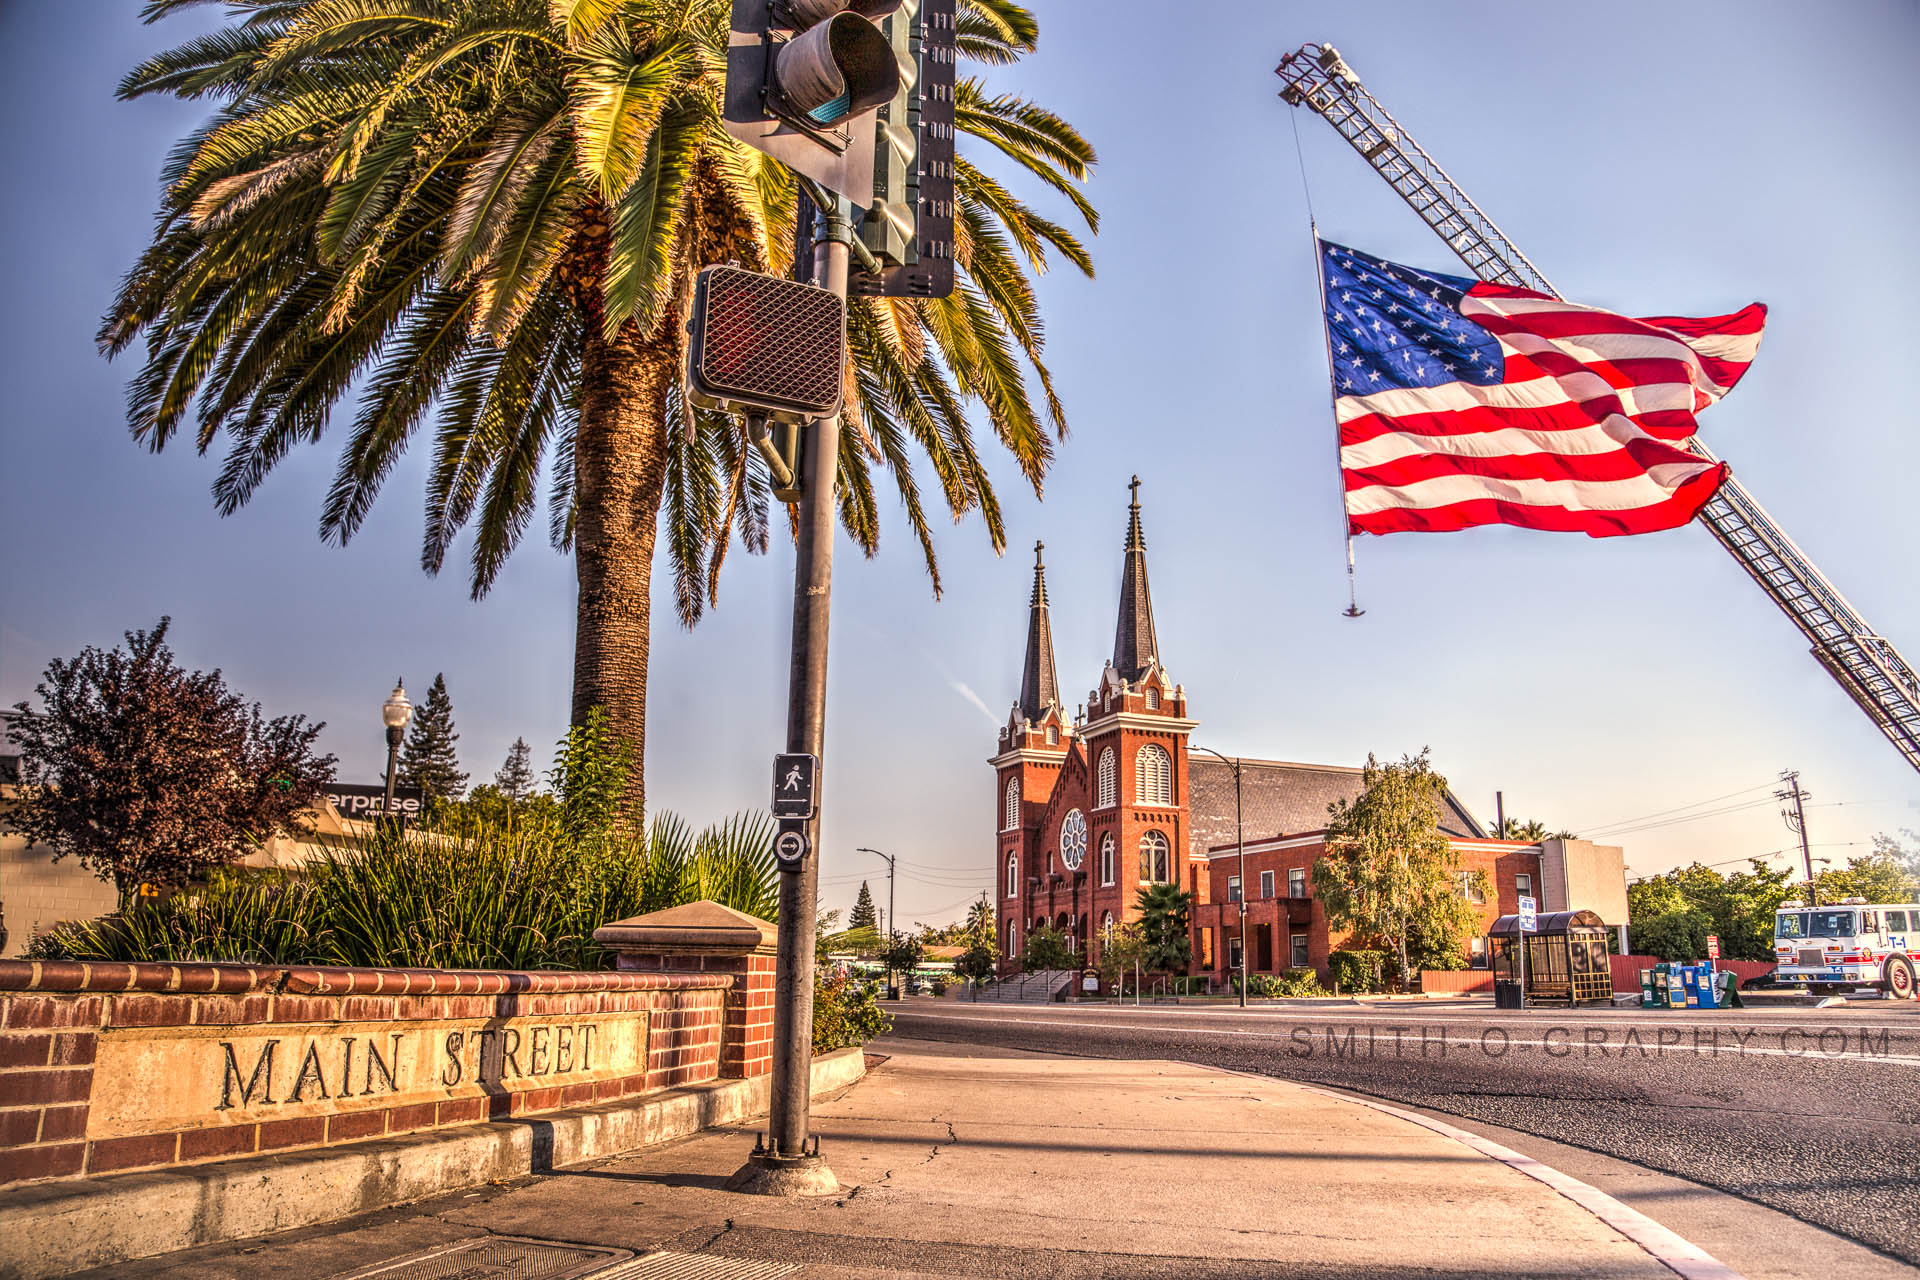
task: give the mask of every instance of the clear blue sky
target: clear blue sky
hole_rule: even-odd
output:
[[[1073,425],[1041,504],[1000,464],[1012,550],[997,560],[976,521],[941,531],[946,597],[936,604],[896,512],[873,562],[844,550],[837,566],[824,864],[826,906],[847,906],[865,875],[884,898],[884,868],[858,844],[901,855],[900,918],[948,919],[990,882],[994,728],[1016,692],[1033,539],[1047,541],[1061,680],[1075,702],[1092,686],[1111,640],[1128,475],[1140,473],[1161,646],[1211,745],[1228,752],[1341,764],[1426,746],[1469,803],[1585,830],[1711,798],[1761,799],[1778,769],[1802,769],[1818,855],[1844,859],[1878,832],[1920,825],[1920,781],[1811,660],[1798,634],[1701,528],[1606,541],[1501,529],[1361,541],[1362,621],[1348,621],[1324,365],[1293,125],[1270,70],[1305,40],[1335,42],[1378,96],[1570,298],[1641,314],[1725,312],[1758,297],[1773,307],[1767,337],[1748,380],[1703,419],[1704,433],[1778,520],[1878,628],[1920,659],[1916,416],[1909,394],[1920,180],[1910,128],[1920,116],[1920,10],[1910,4],[1619,4],[1594,8],[1470,4],[1040,3],[1041,53],[991,80],[1063,112],[1099,146],[1097,281],[1056,273],[1041,281],[1050,353]],[[337,440],[292,456],[239,516],[219,519],[207,494],[217,464],[182,450],[151,457],[128,440],[121,395],[134,366],[94,355],[96,319],[148,232],[163,152],[202,114],[195,104],[113,101],[113,83],[143,55],[188,37],[218,11],[141,28],[134,0],[10,0],[0,7],[0,162],[11,177],[0,203],[0,362],[0,701],[24,698],[47,660],[172,613],[176,653],[281,711],[321,717],[347,780],[372,780],[383,762],[377,707],[397,673],[417,692],[444,670],[475,780],[491,775],[518,734],[544,752],[564,727],[571,671],[571,566],[531,535],[485,603],[469,603],[458,572],[430,580],[418,570],[423,457],[408,458],[348,551],[321,545],[314,531]],[[762,803],[782,728],[791,553],[730,560],[720,609],[693,634],[655,623],[649,797],[699,822]],[[1297,121],[1323,233],[1388,257],[1452,272],[1458,263],[1317,117]],[[1767,805],[1620,837],[1637,871],[1783,849],[1794,838]]]

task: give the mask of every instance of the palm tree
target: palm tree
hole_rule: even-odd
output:
[[[1495,827],[1494,836],[1499,839],[1537,841],[1549,838],[1545,824],[1536,819],[1523,821],[1516,818],[1506,818]]]
[[[188,423],[201,453],[226,436],[213,497],[222,514],[239,509],[293,445],[322,439],[338,402],[357,400],[319,523],[322,537],[344,545],[360,527],[386,476],[432,414],[422,567],[437,574],[460,533],[472,525],[471,595],[484,596],[535,514],[544,469],[551,542],[574,557],[578,585],[573,720],[601,704],[614,731],[643,747],[653,554],[664,527],[679,619],[690,627],[713,600],[729,545],[765,550],[772,521],[765,469],[726,420],[691,410],[680,394],[682,323],[698,267],[726,260],[777,273],[790,267],[797,187],[790,171],[727,137],[719,124],[729,0],[228,0],[231,22],[138,66],[119,87],[123,99],[163,93],[220,104],[167,162],[156,233],[103,320],[99,343],[112,356],[144,334],[148,355],[128,394],[134,438],[158,452]],[[913,467],[924,458],[953,519],[977,510],[996,553],[1004,546],[1002,514],[965,409],[974,403],[1036,494],[1066,420],[1045,364],[1031,278],[1056,254],[1090,275],[1084,245],[975,164],[970,152],[957,161],[956,291],[949,299],[854,302],[837,498],[844,528],[869,556],[879,541],[874,469],[888,470],[939,595],[929,516]],[[1097,217],[1078,188],[1094,162],[1093,149],[1059,116],[964,77],[956,89],[956,125],[973,144],[1065,196],[1091,230]],[[979,63],[1010,63],[1036,47],[1036,21],[1010,0],[962,0],[958,47]],[[205,0],[147,0],[149,22]],[[642,770],[634,769],[628,803],[638,811]]]

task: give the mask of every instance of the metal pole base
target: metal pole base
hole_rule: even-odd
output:
[[[727,1182],[727,1189],[740,1193],[793,1198],[797,1197],[837,1195],[841,1189],[836,1177],[818,1152],[816,1139],[813,1153],[791,1156],[777,1154],[759,1142],[749,1159]]]

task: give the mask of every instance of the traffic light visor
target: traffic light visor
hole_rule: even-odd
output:
[[[788,107],[819,124],[827,125],[891,101],[899,89],[899,68],[890,42],[872,22],[849,11],[843,11],[801,33],[778,50],[773,78]]]

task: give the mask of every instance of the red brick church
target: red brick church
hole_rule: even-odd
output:
[[[1025,935],[1044,924],[1065,931],[1081,954],[1097,958],[1106,929],[1138,917],[1137,892],[1151,881],[1176,881],[1194,894],[1194,972],[1224,980],[1240,960],[1240,896],[1246,895],[1249,971],[1264,974],[1310,965],[1326,979],[1329,949],[1341,944],[1312,895],[1310,867],[1322,850],[1329,803],[1360,794],[1360,768],[1247,759],[1240,762],[1246,884],[1239,879],[1233,766],[1189,750],[1189,738],[1200,722],[1191,717],[1187,692],[1167,671],[1157,641],[1136,477],[1132,480],[1113,653],[1084,703],[1070,716],[1059,692],[1041,544],[1036,556],[1021,690],[990,762],[997,772],[995,866],[1003,968],[1015,968]],[[1449,793],[1439,821],[1466,871],[1486,871],[1484,923],[1516,909],[1517,895],[1541,893],[1543,849],[1539,844],[1491,839],[1465,806]]]

